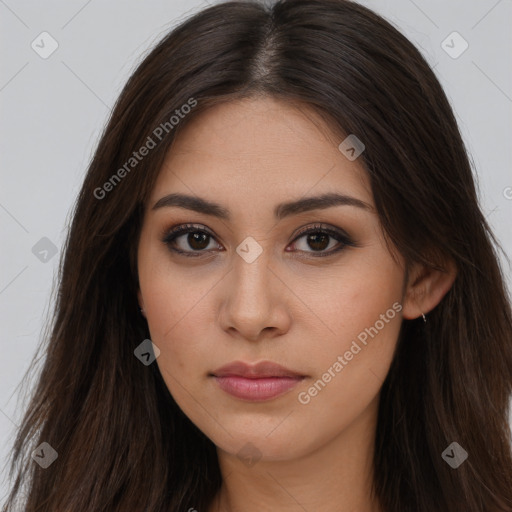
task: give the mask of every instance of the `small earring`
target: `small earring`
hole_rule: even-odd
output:
[[[140,312],[143,316],[144,312],[144,309],[140,307],[139,308]]]
[[[426,320],[427,321],[425,316],[423,312],[422,313],[423,320],[426,324]]]

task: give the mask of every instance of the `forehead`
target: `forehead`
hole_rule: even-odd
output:
[[[285,198],[298,198],[302,196],[330,192],[349,194],[373,205],[367,174],[360,161],[349,161],[337,147],[344,139],[333,132],[313,109],[303,104],[294,104],[272,98],[266,97],[232,101],[216,105],[198,115],[182,128],[167,155],[151,195],[150,204],[154,204],[163,195],[173,192],[180,192],[207,197],[231,204],[236,203],[235,192],[242,204],[257,201],[262,205],[268,201],[269,205],[279,203]]]

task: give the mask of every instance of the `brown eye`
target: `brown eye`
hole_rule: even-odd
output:
[[[336,229],[315,225],[304,230],[297,236],[292,244],[295,250],[315,256],[328,256],[338,252],[347,246],[355,246],[354,242],[349,238],[347,234]],[[214,236],[204,229],[194,225],[189,224],[179,226],[170,230],[164,237],[162,241],[174,252],[187,256],[197,257],[206,254],[212,250],[222,250],[222,247],[217,244],[210,246],[215,240]],[[303,243],[298,243],[303,239]]]
[[[302,231],[295,239],[293,243],[294,248],[298,249],[299,251],[311,254],[313,256],[328,256],[338,252],[347,246],[355,246],[351,239],[344,232],[321,226],[323,225],[316,225]],[[302,239],[304,239],[302,244],[297,243]]]
[[[329,243],[330,235],[323,233],[317,233],[311,234],[306,235],[307,244],[315,251],[321,251],[327,249]]]
[[[196,250],[201,250],[205,249],[208,245],[210,236],[203,232],[193,232],[188,234],[186,240],[190,247]]]
[[[162,241],[173,251],[188,256],[201,256],[201,253],[209,252],[210,249],[214,249],[215,247],[209,247],[213,239],[213,236],[205,230],[193,225],[182,225],[170,230],[164,237]]]

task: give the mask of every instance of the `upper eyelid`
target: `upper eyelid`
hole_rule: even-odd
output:
[[[164,230],[163,235],[163,239],[175,235],[178,237],[188,233],[186,232],[202,231],[216,239],[216,235],[206,226],[201,224],[185,223]],[[300,228],[294,236],[293,241],[311,231],[332,231],[339,235],[347,238],[351,238],[346,231],[340,228],[317,222],[310,225]]]

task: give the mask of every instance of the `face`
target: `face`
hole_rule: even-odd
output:
[[[402,321],[403,261],[394,259],[385,245],[367,177],[358,159],[351,161],[338,149],[339,141],[313,111],[266,97],[217,105],[192,120],[179,135],[167,157],[147,205],[138,248],[139,302],[144,309],[152,340],[161,352],[156,362],[172,396],[187,416],[222,450],[235,455],[249,442],[263,459],[282,460],[301,457],[340,437],[374,406],[390,365]],[[271,367],[263,374],[243,378],[239,367],[223,373],[218,369],[235,361],[250,365],[264,361],[285,367],[284,375]],[[328,193],[346,197],[338,202],[302,202]],[[190,200],[166,198],[172,194],[186,195]],[[171,232],[179,227],[189,231]]]

